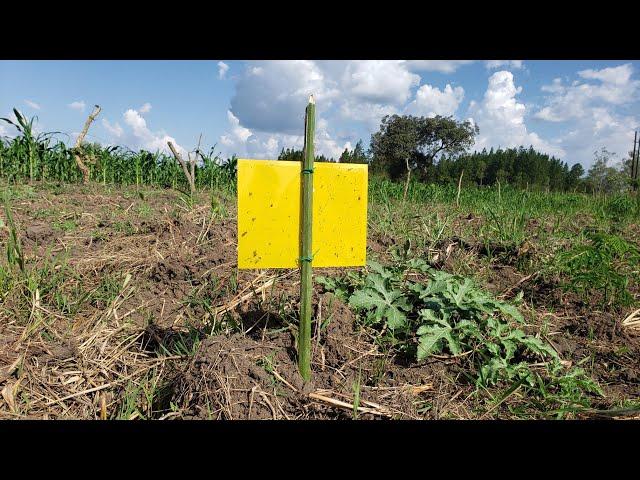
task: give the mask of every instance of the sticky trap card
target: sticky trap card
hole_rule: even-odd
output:
[[[238,195],[238,269],[295,268],[299,267],[300,249],[301,194],[301,163],[296,161],[283,161],[238,159]],[[341,267],[364,266],[366,261],[367,197],[368,166],[364,164],[351,164],[319,162],[314,164],[313,183],[313,212],[312,237],[313,267]]]

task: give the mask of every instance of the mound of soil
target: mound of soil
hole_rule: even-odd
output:
[[[415,401],[425,393],[431,393],[432,387],[428,381],[434,373],[430,366],[414,369],[409,373],[377,350],[375,346],[366,341],[364,331],[354,330],[354,315],[344,304],[330,294],[323,294],[319,300],[330,319],[327,329],[313,338],[313,374],[311,382],[305,382],[299,374],[296,359],[295,336],[291,329],[270,334],[268,330],[254,330],[252,335],[235,334],[210,337],[203,341],[193,360],[186,369],[178,374],[174,386],[174,402],[187,412],[188,418],[243,419],[354,418],[353,410],[344,405],[353,404],[358,382],[360,390],[360,404],[365,410],[358,415],[364,418],[416,418]],[[372,378],[381,367],[381,382],[371,382]]]

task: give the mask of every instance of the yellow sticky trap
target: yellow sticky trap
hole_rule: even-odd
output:
[[[301,162],[283,161],[238,159],[238,269],[284,268],[297,268],[300,263],[301,174]],[[364,266],[366,261],[367,195],[367,164],[314,163],[313,183],[314,187],[313,200],[312,250],[314,267],[335,267]]]

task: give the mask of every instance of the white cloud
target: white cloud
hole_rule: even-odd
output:
[[[222,146],[222,153],[228,157],[235,154],[241,157],[247,157],[261,159],[273,159],[277,157],[279,143],[277,137],[281,134],[271,134],[259,133],[254,135],[251,130],[240,125],[239,119],[229,110],[227,113],[227,119],[229,123],[229,130],[219,138]]]
[[[554,78],[551,85],[543,85],[541,88],[542,91],[553,93],[557,93],[561,92],[565,89],[562,85],[562,79],[559,77],[555,78]]]
[[[414,71],[434,71],[442,73],[453,73],[462,66],[470,64],[474,62],[473,60],[410,60],[405,62],[409,70]]]
[[[303,135],[294,135],[282,133],[253,132],[249,129],[241,126],[239,120],[228,110],[227,115],[229,123],[229,129],[220,138],[221,148],[223,156],[237,155],[241,157],[260,159],[275,159],[283,148],[289,148],[302,149],[304,144]],[[340,145],[328,132],[328,122],[323,118],[319,118],[316,125],[315,150],[317,155],[324,155],[337,160],[345,147],[351,148],[349,142]]]
[[[332,99],[338,95],[335,81],[328,80],[315,62],[306,60],[298,61],[262,61],[257,65],[249,63],[237,83],[235,94],[231,100],[231,110],[245,128],[264,132],[297,134],[303,122],[305,108],[310,94],[314,94],[318,107],[318,112],[330,107]]]
[[[589,69],[580,71],[577,74],[583,78],[590,79],[599,80],[605,83],[609,83],[619,85],[625,85],[629,83],[631,76],[633,72],[633,68],[631,64],[624,64],[617,67],[611,67],[598,70]]]
[[[155,151],[159,150],[168,153],[170,152],[167,143],[170,140],[181,154],[186,155],[186,150],[177,143],[175,139],[164,132],[152,132],[148,127],[146,121],[142,116],[139,111],[133,109],[129,109],[123,114],[124,122],[131,129],[131,133],[125,137],[125,144],[131,147],[145,149],[151,151]]]
[[[218,69],[218,73],[219,79],[224,79],[227,71],[229,70],[229,66],[225,63],[221,61],[217,63]]]
[[[618,114],[602,107],[594,107],[589,113],[572,124],[570,131],[558,139],[569,153],[571,162],[581,162],[587,169],[593,162],[593,152],[603,147],[617,154],[617,158],[626,158],[628,151],[632,149],[634,132],[638,124],[638,117]]]
[[[86,103],[83,101],[75,101],[67,105],[69,108],[83,112],[84,111],[86,107]]]
[[[236,147],[245,143],[252,134],[250,130],[241,126],[238,118],[234,116],[232,112],[228,109],[227,113],[227,117],[231,128],[230,131],[220,137],[220,140],[223,145],[229,147]]]
[[[103,126],[109,133],[110,134],[115,137],[120,137],[123,135],[124,131],[123,129],[118,122],[112,125],[107,119],[102,119],[102,124]]]
[[[152,106],[149,102],[145,102],[139,109],[139,112],[142,114],[148,113],[152,108]]]
[[[504,68],[521,69],[524,65],[522,60],[489,60],[485,62],[485,67],[490,70],[493,69]]]
[[[526,110],[525,105],[517,101],[516,96],[522,92],[522,87],[516,87],[512,73],[508,71],[498,71],[491,75],[483,100],[479,103],[472,101],[469,110],[473,120],[480,127],[480,133],[476,142],[475,148],[479,149],[499,146],[503,148],[523,146],[527,147],[530,145],[543,152],[561,157],[565,155],[565,151],[560,146],[548,142],[539,137],[536,133],[528,131],[524,121]]]
[[[593,108],[605,105],[622,105],[634,101],[637,97],[637,92],[640,87],[640,81],[632,80],[633,68],[631,64],[624,64],[617,67],[612,67],[599,70],[584,70],[577,73],[580,77],[587,80],[594,80],[598,83],[583,83],[577,80],[570,85],[564,85],[561,78],[555,78],[552,84],[543,86],[541,90],[553,94],[546,99],[546,105],[535,114],[536,118],[552,122],[562,122],[572,119],[579,119],[589,117]]]
[[[342,103],[339,112],[342,118],[349,120],[353,120],[364,123],[368,131],[372,133],[379,128],[381,119],[386,115],[401,114],[400,110],[396,107],[392,105],[384,105],[367,103],[351,100],[347,100]]]
[[[436,115],[449,116],[454,115],[464,97],[464,89],[459,86],[453,88],[448,83],[443,90],[437,88],[427,84],[420,87],[416,93],[416,98],[407,106],[407,112],[422,116],[432,117]]]
[[[41,109],[41,105],[31,100],[24,100],[25,104],[34,109],[39,110]]]
[[[358,101],[363,101],[371,103],[389,103],[399,105],[407,101],[411,94],[411,88],[418,85],[421,77],[409,71],[403,61],[374,60],[374,61],[355,61],[349,62],[342,77],[342,85],[349,93],[351,97]]]
[[[331,119],[332,129],[336,127],[336,122],[351,121],[363,122],[369,131],[376,130],[382,117],[387,114],[400,113],[412,94],[412,89],[419,85],[420,76],[410,71],[406,62],[400,61],[271,61],[249,62],[236,83],[236,90],[231,102],[231,111],[241,126],[248,129],[258,138],[264,133],[277,136],[277,140],[282,140],[283,135],[296,136],[301,134],[308,95],[313,93],[316,99],[317,115]],[[330,136],[321,141],[328,154],[341,146],[328,129],[326,133]],[[233,135],[227,131],[224,142],[233,143]],[[356,138],[340,138],[340,142],[356,142]]]

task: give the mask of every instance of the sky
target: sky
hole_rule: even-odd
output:
[[[103,108],[85,139],[108,145],[121,145],[129,148],[168,151],[167,141],[172,141],[182,152],[194,150],[202,133],[202,149],[214,148],[225,159],[234,154],[241,158],[276,159],[282,148],[302,148],[304,111],[310,93],[316,100],[316,153],[337,158],[345,148],[352,149],[361,138],[368,149],[371,134],[378,130],[381,118],[386,114],[451,115],[460,120],[470,120],[480,128],[473,149],[528,146],[555,156],[571,165],[580,161],[586,168],[593,163],[594,151],[604,147],[621,159],[632,149],[634,132],[640,125],[640,61],[417,60],[299,60],[241,61],[231,60],[181,61],[0,61],[0,117],[13,117],[13,107],[28,117],[37,116],[37,132],[60,132],[59,137],[69,143],[73,143],[95,103]],[[0,135],[11,137],[18,133],[14,127],[0,121]]]

